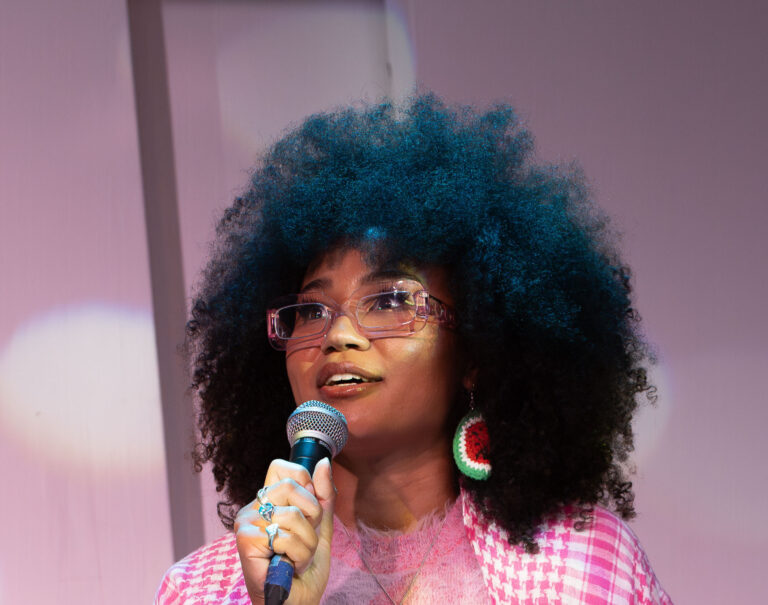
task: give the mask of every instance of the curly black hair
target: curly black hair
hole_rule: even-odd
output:
[[[272,298],[297,290],[309,264],[331,248],[353,246],[379,251],[378,263],[398,261],[445,267],[453,285],[460,340],[477,371],[476,403],[488,422],[493,473],[487,481],[465,480],[464,486],[475,502],[509,532],[511,541],[533,549],[536,524],[568,503],[583,522],[598,502],[629,518],[634,514],[632,485],[627,479],[626,462],[633,445],[631,420],[641,394],[651,395],[646,368],[653,360],[639,332],[639,319],[630,302],[630,273],[617,254],[605,217],[594,205],[582,174],[575,166],[557,167],[534,162],[532,137],[509,106],[499,105],[486,112],[448,106],[430,93],[399,106],[386,102],[313,115],[282,137],[263,155],[253,172],[249,188],[224,213],[187,327],[187,344],[193,371],[192,384],[199,397],[201,441],[195,452],[196,467],[211,461],[218,491],[225,492],[218,513],[228,528],[237,509],[254,498],[272,457],[288,450],[283,423],[294,406],[283,355],[271,348],[266,337],[266,306]]]

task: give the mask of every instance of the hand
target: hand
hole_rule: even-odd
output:
[[[291,592],[286,603],[292,605],[313,605],[319,602],[328,581],[330,566],[330,551],[333,532],[333,515],[336,493],[332,480],[330,462],[326,457],[317,464],[313,477],[300,465],[278,459],[271,463],[264,483],[268,488],[266,497],[275,507],[271,522],[279,524],[279,531],[273,542],[274,552],[269,549],[265,527],[269,524],[258,514],[259,502],[254,500],[239,511],[234,525],[238,551],[250,599],[254,603],[262,603],[264,599],[263,591],[268,565],[273,554],[284,554],[294,563],[295,571]]]

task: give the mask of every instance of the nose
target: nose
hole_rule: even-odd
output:
[[[332,323],[322,343],[321,347],[322,353],[328,353],[332,351],[341,351],[349,349],[366,350],[370,348],[370,341],[358,331],[354,322],[348,315],[341,313],[332,319]]]

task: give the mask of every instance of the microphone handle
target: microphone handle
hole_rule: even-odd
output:
[[[290,593],[294,568],[289,559],[282,555],[275,554],[271,559],[268,569],[264,589],[265,605],[282,605]],[[305,467],[312,477],[316,464],[325,457],[331,459],[331,452],[324,442],[316,438],[310,437],[299,438],[293,445],[290,454],[290,461]]]
[[[309,473],[312,477],[316,464],[325,457],[331,459],[331,451],[324,442],[319,439],[312,437],[302,437],[295,442],[291,449],[289,460],[303,466]]]

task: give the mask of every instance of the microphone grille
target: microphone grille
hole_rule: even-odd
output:
[[[305,437],[317,438],[326,444],[334,457],[341,451],[345,444],[348,436],[348,429],[346,419],[342,413],[326,403],[314,400],[310,400],[300,405],[289,416],[286,427],[288,440],[292,448],[298,439]]]

